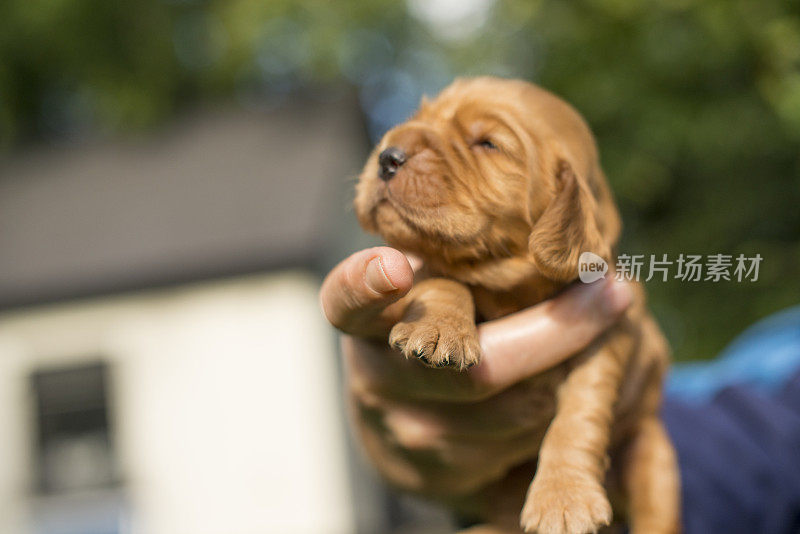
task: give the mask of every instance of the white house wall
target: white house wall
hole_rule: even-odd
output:
[[[334,346],[317,304],[317,280],[309,275],[288,272],[183,287],[0,315],[0,533],[25,534],[38,516],[57,505],[46,503],[56,500],[33,497],[31,470],[32,409],[27,380],[32,371],[102,357],[111,368],[111,424],[120,463],[121,532],[144,534],[350,533],[355,529]]]

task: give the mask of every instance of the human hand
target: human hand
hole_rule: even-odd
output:
[[[505,477],[509,469],[535,456],[542,418],[535,413],[543,401],[541,393],[524,380],[555,365],[584,349],[600,334],[613,325],[632,300],[631,287],[612,279],[573,286],[554,298],[511,315],[477,326],[483,355],[480,366],[460,372],[427,368],[414,360],[408,360],[386,343],[390,329],[400,318],[403,308],[396,302],[409,291],[413,282],[412,265],[403,253],[387,247],[378,247],[355,253],[333,269],[324,282],[320,294],[323,311],[330,322],[345,333],[342,338],[348,396],[353,420],[367,454],[389,482],[404,489],[443,499],[467,498]]]

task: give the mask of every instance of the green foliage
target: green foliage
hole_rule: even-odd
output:
[[[388,1],[367,3],[345,0],[336,3],[316,0],[301,3],[282,0],[222,0],[205,2],[190,0],[141,0],[133,3],[120,0],[7,0],[0,4],[0,148],[49,136],[72,135],[84,131],[130,131],[148,127],[184,107],[200,101],[253,92],[255,96],[338,80],[340,72],[337,54],[351,31],[361,27],[371,27],[396,38],[405,28],[392,22],[408,20],[403,4]]]
[[[800,160],[798,156],[800,93],[796,80],[800,72],[800,5],[788,2],[685,1],[633,2],[599,0],[591,2],[544,2],[530,24],[547,48],[537,79],[567,99],[583,112],[597,134],[605,169],[617,195],[626,227],[621,249],[628,254],[667,254],[674,260],[679,253],[763,255],[764,259],[758,283],[693,283],[677,281],[648,283],[648,291],[654,308],[680,359],[711,358],[738,332],[764,315],[800,301]]]
[[[800,294],[800,156],[800,4],[787,0],[538,0],[497,0],[477,33],[460,40],[441,36],[432,25],[413,16],[405,3],[390,1],[185,0],[124,2],[120,0],[7,0],[0,4],[0,145],[8,148],[39,138],[87,132],[126,132],[148,127],[193,103],[219,99],[276,98],[291,92],[366,83],[374,73],[390,67],[423,81],[419,84],[430,92],[457,74],[494,73],[529,78],[565,97],[585,115],[598,137],[604,166],[616,193],[627,226],[620,251],[631,254],[761,254],[764,258],[760,280],[755,283],[649,283],[651,302],[681,359],[710,358],[740,330],[764,315],[796,303]],[[361,98],[368,104],[370,92],[362,88]]]

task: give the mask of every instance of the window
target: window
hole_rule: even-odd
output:
[[[103,362],[65,368],[41,370],[32,374],[31,381],[36,410],[35,430],[36,434],[35,465],[38,490],[43,493],[52,494],[113,486],[116,480],[114,455],[109,427],[108,398],[108,366]]]

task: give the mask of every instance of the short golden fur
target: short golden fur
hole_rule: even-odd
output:
[[[475,324],[520,310],[552,296],[577,278],[579,254],[591,250],[612,264],[620,227],[619,217],[601,168],[593,136],[579,114],[561,99],[528,82],[487,78],[457,80],[432,101],[424,101],[412,119],[388,131],[369,159],[357,185],[356,212],[363,227],[382,235],[389,244],[422,257],[427,277],[417,282],[406,297],[403,319],[391,331],[390,343],[408,357],[416,357],[429,366],[460,370],[479,362],[480,354]],[[679,485],[675,455],[658,414],[669,349],[646,309],[642,289],[637,285],[634,303],[619,323],[581,354],[531,379],[553,401],[537,408],[544,423],[535,472],[527,492],[520,491],[521,516],[511,521],[495,512],[483,518],[501,528],[548,534],[594,532],[616,519],[628,520],[634,534],[674,533],[679,531]],[[407,157],[390,179],[379,177],[379,154],[389,147],[399,148]]]

